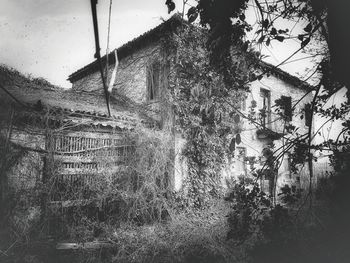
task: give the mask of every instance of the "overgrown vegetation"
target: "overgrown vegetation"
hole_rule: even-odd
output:
[[[209,32],[187,27],[169,45],[176,50],[176,56],[172,57],[175,67],[174,75],[181,77],[170,83],[180,129],[187,142],[185,154],[189,161],[189,175],[186,182],[183,200],[188,198],[186,210],[180,209],[177,202],[172,203],[172,195],[168,188],[171,183],[168,179],[172,168],[172,139],[160,132],[138,128],[126,139],[133,143],[127,159],[123,159],[123,169],[115,173],[106,173],[89,183],[79,180],[67,185],[56,182],[58,177],[53,130],[46,130],[48,145],[43,174],[43,184],[36,185],[38,199],[31,203],[31,208],[20,214],[4,214],[5,218],[12,219],[12,230],[17,242],[28,241],[32,233],[49,230],[51,225],[63,225],[61,235],[83,243],[101,238],[108,239],[116,248],[106,259],[95,258],[96,261],[135,262],[231,262],[239,259],[257,262],[346,262],[348,255],[349,227],[348,180],[349,162],[348,146],[349,122],[345,120],[350,111],[348,102],[324,110],[324,106],[331,96],[343,86],[348,84],[348,80],[326,57],[318,67],[321,77],[318,84],[311,91],[315,91],[310,110],[319,113],[330,120],[343,119],[343,128],[336,140],[329,140],[317,145],[312,144],[313,137],[311,116],[308,135],[291,141],[292,166],[308,161],[310,167],[314,159],[312,150],[325,150],[334,152],[332,158],[335,175],[326,182],[323,189],[313,189],[311,184],[314,174],[310,168],[310,187],[304,200],[294,188],[282,188],[281,200],[285,203],[273,204],[270,197],[261,191],[256,181],[245,180],[234,184],[227,199],[231,205],[227,225],[223,221],[223,214],[218,215],[221,219],[217,229],[214,217],[218,216],[209,208],[200,212],[194,208],[209,206],[213,201],[209,196],[218,197],[222,195],[220,187],[221,168],[232,153],[232,145],[240,142],[240,118],[238,101],[242,98],[248,82],[259,77],[251,75],[247,61],[233,61],[232,52],[237,52],[237,57],[248,48],[249,43],[242,40],[245,32],[252,29],[245,21],[244,11],[247,7],[247,1],[224,1],[217,7],[221,12],[212,12],[215,8],[213,1],[198,1],[199,5],[190,9],[188,17],[193,21],[200,15],[202,25],[209,25]],[[272,16],[296,17],[310,20],[302,35],[297,36],[303,50],[318,29],[327,41],[327,33],[323,23],[328,10],[327,5],[315,6],[315,2],[300,1],[277,1],[275,5],[261,6],[262,2],[254,1],[261,15],[257,43],[269,46],[272,40],[282,42],[286,39],[288,31],[274,27]],[[35,158],[23,149],[10,145],[5,134],[1,166],[3,173],[22,157]],[[41,215],[50,215],[48,199],[54,189],[60,198],[89,200],[85,205],[79,204],[79,209],[73,204],[67,208],[59,207],[46,222]],[[278,166],[278,156],[273,156],[272,145],[267,154],[265,171],[257,171],[258,179],[265,172]],[[28,192],[14,193],[18,202],[10,206],[9,211],[18,211]],[[251,248],[250,257],[237,258],[237,254],[243,253],[237,244],[243,244]],[[93,157],[95,162],[106,161],[104,154]],[[319,209],[328,209],[325,217],[320,217]],[[32,80],[45,85],[45,80]],[[232,49],[232,43],[237,44],[237,50]],[[172,1],[166,3],[173,9]],[[285,101],[279,101],[281,106],[285,105]],[[252,60],[257,55],[252,53]],[[11,195],[6,200],[14,199]],[[319,201],[323,206],[317,207]]]
[[[1,180],[2,193],[1,200],[1,224],[4,230],[1,234],[3,242],[1,249],[6,247],[6,252],[0,256],[11,261],[14,252],[18,258],[24,255],[17,248],[29,246],[51,235],[57,240],[69,240],[77,242],[91,241],[108,237],[111,229],[115,229],[122,224],[141,225],[169,220],[169,199],[171,195],[169,188],[172,183],[169,176],[172,168],[172,137],[168,134],[159,131],[138,127],[126,134],[111,129],[107,134],[96,131],[103,138],[85,138],[84,133],[79,137],[69,137],[69,133],[90,127],[77,125],[66,120],[65,113],[45,106],[39,114],[32,109],[13,108],[9,103],[8,112],[3,112],[1,120],[6,128],[1,130]],[[64,167],[81,170],[79,174],[63,172]],[[84,168],[87,174],[83,174]]]
[[[245,55],[243,60],[243,54],[238,49],[230,50],[236,55],[233,61],[225,61],[225,68],[231,72],[236,72],[235,78],[226,79],[221,70],[211,64],[205,44],[208,40],[208,31],[183,24],[175,35],[165,40],[165,47],[171,55],[170,59],[173,66],[169,82],[172,98],[174,102],[176,118],[176,127],[186,141],[186,145],[183,154],[187,159],[189,171],[185,184],[186,198],[189,206],[204,207],[210,198],[222,196],[221,169],[234,154],[235,143],[239,144],[242,122],[239,112],[240,103],[245,97],[245,92],[248,88],[247,81],[252,75],[250,68],[254,66],[255,53]]]
[[[123,163],[124,170],[113,173],[105,173],[86,184],[78,178],[69,182],[69,187],[61,180],[59,167],[63,164],[61,160],[57,158],[59,150],[64,148],[57,148],[59,135],[55,134],[55,127],[62,132],[62,126],[47,121],[53,116],[49,114],[41,122],[46,131],[48,141],[47,152],[42,152],[45,162],[40,164],[31,155],[24,162],[44,166],[43,176],[47,176],[45,180],[40,181],[27,191],[28,177],[20,191],[6,198],[15,202],[7,208],[10,214],[3,215],[2,229],[11,230],[7,233],[1,232],[2,237],[6,237],[7,242],[1,243],[1,259],[7,262],[22,260],[26,262],[43,262],[54,259],[62,263],[65,259],[80,261],[105,262],[208,262],[216,261],[227,262],[245,257],[244,252],[225,241],[226,229],[226,222],[225,218],[226,208],[220,201],[212,202],[205,211],[195,212],[181,209],[176,202],[172,200],[172,193],[168,190],[171,183],[168,175],[172,168],[172,138],[162,132],[138,127],[124,138],[133,145],[133,149]],[[54,236],[55,240],[83,243],[100,240],[108,240],[111,248],[98,251],[57,254],[47,238],[48,233]],[[109,161],[102,153],[94,156],[93,161]],[[24,176],[29,169],[18,172],[17,176]],[[18,155],[14,167],[23,161]],[[36,151],[27,145],[25,152]],[[12,147],[22,147],[9,142]],[[71,127],[67,123],[64,127]]]
[[[37,89],[39,87],[42,89],[49,89],[53,90],[58,89],[63,89],[60,87],[52,84],[48,81],[45,79],[41,77],[33,77],[32,75],[28,74],[24,74],[20,72],[13,68],[11,68],[6,65],[0,64],[0,80],[2,85],[7,85],[5,84],[11,83],[11,85],[24,86],[24,87],[33,88]]]

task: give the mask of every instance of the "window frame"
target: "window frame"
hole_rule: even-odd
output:
[[[265,129],[271,122],[271,91],[263,88],[260,88],[260,96],[263,100],[263,108],[259,109],[261,110],[265,110],[265,115],[266,116],[262,117],[262,125]],[[267,109],[264,108],[266,107]]]

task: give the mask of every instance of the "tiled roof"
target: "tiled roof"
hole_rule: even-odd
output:
[[[117,49],[118,53],[118,58],[121,59],[131,54],[138,49],[143,47],[148,44],[160,39],[161,36],[166,32],[170,32],[182,23],[185,22],[184,21],[179,14],[174,14],[171,18],[154,28],[148,31],[136,38],[128,42]],[[309,90],[311,88],[309,84],[301,80],[297,77],[290,74],[270,64],[263,61],[260,61],[259,65],[263,70],[275,75],[280,78],[300,88]],[[73,73],[69,76],[68,80],[73,82],[82,78],[98,70],[98,64],[96,60]],[[112,51],[108,56],[109,64],[115,64],[115,57]],[[106,57],[107,56],[103,56],[102,60],[105,64]]]
[[[306,82],[304,81],[303,81],[297,77],[290,74],[289,73],[278,68],[273,65],[263,61],[260,61],[259,64],[260,68],[267,73],[272,74],[285,81],[290,83],[299,88],[303,89],[308,90],[312,89],[312,86]]]

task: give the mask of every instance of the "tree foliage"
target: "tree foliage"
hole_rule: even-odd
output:
[[[208,43],[215,46],[217,41],[224,46],[228,36],[234,32],[236,39],[243,39],[246,32],[253,28],[246,22],[245,13],[249,7],[254,7],[259,14],[254,22],[259,25],[255,32],[258,39],[257,43],[264,43],[268,46],[274,40],[282,42],[286,39],[294,38],[300,41],[301,49],[305,48],[310,42],[310,40],[320,35],[326,43],[330,51],[330,61],[336,78],[344,85],[349,86],[349,77],[346,70],[350,64],[349,60],[350,53],[348,49],[350,39],[345,29],[344,25],[349,24],[349,17],[347,13],[349,9],[348,3],[343,0],[338,0],[334,1],[328,0],[324,1],[310,0],[295,0],[291,1],[283,0],[266,1],[254,0],[239,0],[235,1],[225,0],[221,1],[209,0],[195,0],[195,5],[191,7],[187,15],[190,22],[196,20],[192,18],[199,16],[201,25],[210,28],[211,37]],[[289,29],[279,27],[279,20],[302,21],[308,22],[304,28],[304,32],[295,36],[289,33]],[[220,50],[225,53],[225,48]],[[184,0],[184,5],[188,2]],[[167,3],[174,1],[170,0]]]
[[[300,43],[300,48],[288,57],[282,64],[302,50],[306,50],[312,41],[316,41],[321,46],[325,46],[321,54],[321,61],[317,66],[315,71],[307,79],[315,75],[320,76],[315,86],[310,89],[309,93],[313,93],[314,97],[307,111],[301,116],[307,118],[309,129],[308,135],[297,136],[290,141],[294,148],[290,147],[295,158],[293,162],[296,164],[306,160],[311,168],[314,159],[311,154],[311,150],[327,150],[340,149],[348,143],[349,125],[346,119],[349,114],[349,100],[338,106],[325,107],[331,97],[343,87],[349,87],[349,74],[345,74],[346,65],[350,62],[348,49],[344,49],[344,45],[348,40],[344,31],[339,30],[341,23],[347,20],[340,8],[346,8],[344,1],[317,1],[313,0],[275,1],[227,1],[197,0],[188,11],[187,15],[190,22],[194,22],[199,16],[199,24],[208,30],[208,37],[205,46],[209,54],[209,65],[215,69],[223,78],[223,82],[227,87],[232,86],[239,87],[242,83],[237,82],[237,75],[242,74],[229,64],[234,60],[231,46],[240,47],[242,51],[247,51],[251,47],[262,45],[268,46],[274,41],[283,42],[287,39],[294,39]],[[320,144],[313,143],[315,137],[314,132],[313,120],[316,114],[326,119],[326,123],[338,119],[342,120],[344,129],[340,132],[337,140],[326,140]],[[302,20],[305,24],[302,33],[292,34],[290,28],[282,28],[282,22],[287,20],[297,23]],[[254,8],[257,14],[254,26],[246,21],[245,14],[249,8]],[[254,29],[254,38],[250,41],[246,41],[246,34]],[[284,129],[295,134],[296,127],[289,126]],[[284,101],[277,101],[277,106],[283,107]],[[334,15],[338,10],[341,16],[337,19]],[[249,118],[254,120],[253,113]],[[310,167],[310,178],[313,175]],[[259,74],[258,79],[263,76]],[[342,57],[339,52],[343,52]],[[350,94],[348,90],[348,100]]]
[[[272,145],[270,150],[271,158],[267,158],[261,174],[277,167],[285,152],[290,151],[292,173],[297,171],[298,165],[308,163],[310,182],[308,194],[301,205],[305,205],[308,198],[312,209],[313,191],[312,181],[314,176],[312,167],[317,159],[313,154],[315,150],[331,152],[331,160],[336,173],[344,184],[336,186],[337,198],[334,207],[343,207],[337,211],[339,217],[333,221],[340,223],[336,228],[348,231],[349,227],[340,217],[348,218],[348,205],[344,205],[344,197],[349,185],[348,179],[344,179],[349,170],[348,160],[350,128],[348,119],[350,112],[349,101],[350,76],[347,71],[350,66],[349,38],[344,26],[349,23],[347,2],[341,0],[331,1],[304,0],[258,1],[231,1],[197,0],[187,12],[188,22],[193,23],[197,20],[201,26],[207,30],[208,36],[201,45],[209,52],[209,57],[205,64],[198,64],[200,70],[206,73],[198,78],[193,78],[196,74],[184,76],[188,83],[182,83],[179,94],[188,94],[183,97],[179,96],[183,103],[178,101],[180,120],[188,118],[181,126],[187,137],[192,139],[193,146],[189,152],[191,156],[201,157],[197,160],[206,160],[210,156],[222,158],[226,152],[224,147],[209,147],[203,142],[218,141],[221,124],[217,123],[219,110],[214,103],[220,102],[220,96],[213,99],[210,87],[203,79],[210,76],[206,69],[213,70],[222,81],[225,93],[231,87],[247,87],[236,76],[248,76],[247,82],[252,80],[246,72],[240,72],[229,63],[235,61],[232,50],[232,46],[239,47],[240,52],[263,45],[271,46],[273,42],[286,43],[288,38],[299,42],[299,48],[277,67],[287,62],[300,51],[311,52],[320,58],[314,72],[304,78],[307,80],[316,75],[318,78],[308,92],[314,97],[301,116],[306,119],[309,131],[305,134],[298,134],[297,128],[289,124],[287,113],[293,110],[297,103],[289,107],[284,99],[275,102],[285,123],[284,129],[290,136],[280,152]],[[270,241],[271,246],[266,254],[272,255],[275,251],[291,251],[289,246],[298,243],[300,236],[290,234],[292,221],[285,209],[280,206],[271,207],[256,185],[251,189],[242,184],[237,184],[232,198],[233,210],[229,218],[230,228],[229,236],[247,236],[259,228]],[[315,143],[314,139],[322,127],[335,120],[342,120],[342,128],[335,138],[324,138],[323,143]],[[297,23],[301,21],[305,23],[301,33],[293,35],[290,28],[281,27],[281,19]],[[347,89],[347,100],[337,105],[327,106],[332,96],[344,87]],[[295,202],[300,193],[291,187],[282,189],[284,200]],[[257,12],[255,24],[251,25],[246,21],[245,12],[252,7]],[[253,101],[247,117],[251,121],[257,121],[256,106]],[[233,140],[222,141],[230,151],[239,140],[239,136]],[[314,126],[314,119],[316,115],[323,118],[324,122],[318,130]],[[323,48],[317,55],[310,45],[316,41]],[[200,115],[210,99],[210,106],[203,116],[211,116],[206,122]],[[247,42],[246,34],[255,29],[253,40]],[[190,57],[197,58],[199,49],[193,49]],[[187,56],[186,65],[193,65]],[[214,161],[210,167],[215,167],[219,163]],[[235,114],[232,119],[233,123],[238,119]],[[292,240],[282,243],[292,236]],[[255,77],[260,79],[264,73]],[[184,46],[191,46],[189,41]],[[286,259],[282,254],[279,259]],[[332,241],[340,241],[336,237]],[[210,83],[216,83],[211,78]],[[225,112],[231,112],[226,107]],[[185,72],[192,72],[186,68]],[[204,144],[206,147],[197,147]]]

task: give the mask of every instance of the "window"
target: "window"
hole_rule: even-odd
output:
[[[260,110],[261,122],[263,127],[266,127],[267,124],[270,123],[271,115],[271,98],[270,91],[265,89],[260,88],[261,105]]]
[[[147,84],[146,82],[147,88],[147,100],[153,100],[158,98],[159,94],[160,74],[160,65],[159,61],[153,61],[153,62],[147,65]]]
[[[305,115],[305,124],[306,126],[310,126],[312,118],[311,105],[312,104],[308,103],[306,104],[305,105],[305,109],[304,107]]]
[[[291,97],[287,96],[281,96],[282,106],[284,110],[284,116],[287,122],[292,120],[292,102]]]

